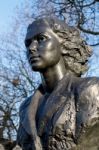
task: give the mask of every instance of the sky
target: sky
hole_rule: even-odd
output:
[[[23,1],[25,0],[1,0],[0,3],[0,33],[5,32],[7,31],[10,26],[11,28],[11,22],[13,18],[16,8],[16,6],[20,6],[22,2]]]

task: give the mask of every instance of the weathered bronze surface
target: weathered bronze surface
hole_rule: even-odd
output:
[[[82,78],[81,79],[81,75],[87,70],[87,63],[88,59],[91,55],[91,50],[80,36],[79,31],[75,28],[69,26],[63,22],[55,18],[45,18],[34,21],[28,28],[25,43],[27,50],[27,56],[33,70],[40,72],[42,79],[42,83],[32,96],[28,98],[23,103],[20,108],[20,124],[17,137],[18,143],[22,148],[24,150],[99,150],[99,87],[99,78],[94,77]]]

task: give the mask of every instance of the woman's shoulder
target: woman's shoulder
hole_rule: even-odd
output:
[[[43,95],[42,86],[40,85],[31,96],[27,97],[21,104],[19,110],[19,114],[20,118],[21,116],[25,115],[27,110],[30,105],[34,105],[32,104],[36,102],[34,101],[38,101],[41,96]],[[24,115],[22,115],[22,114],[23,114]]]
[[[90,89],[94,87],[95,85],[95,87],[99,86],[99,77],[78,77],[72,76],[71,81],[72,81],[71,85],[71,89],[72,87],[73,89],[79,91],[77,90],[81,91],[79,90],[89,89],[90,87]]]
[[[19,109],[19,113],[20,121],[22,121],[23,120],[25,116],[29,105],[30,105],[32,98],[33,95],[30,96],[24,100],[21,104]]]
[[[81,93],[85,95],[88,94],[86,95],[92,96],[99,95],[99,77],[89,77],[85,78],[82,78],[78,79],[78,85],[77,83],[76,89],[78,92],[78,93],[82,94]]]
[[[89,77],[87,78],[83,78],[80,80],[78,85],[76,89],[76,95],[75,95],[77,107],[77,115],[78,117],[76,118],[80,118],[78,120],[79,124],[80,122],[87,123],[90,125],[91,125],[97,121],[98,121],[99,115],[99,78],[97,77]],[[98,119],[95,119],[96,118]]]
[[[78,79],[77,85],[75,87],[75,96],[78,102],[82,103],[93,104],[97,105],[99,108],[99,78],[97,77],[88,77],[86,78],[82,78]]]

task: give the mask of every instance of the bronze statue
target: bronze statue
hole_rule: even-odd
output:
[[[56,18],[52,18],[47,18],[39,19],[33,22],[28,28],[25,43],[27,50],[27,54],[29,62],[31,66],[34,71],[39,71],[41,75],[42,79],[42,83],[32,96],[25,101],[23,103],[20,108],[20,124],[17,137],[18,143],[22,148],[22,150],[99,150],[99,87],[99,78],[94,77],[82,78],[81,79],[81,75],[88,69],[87,65],[88,59],[91,55],[91,50],[85,42],[80,36],[79,32],[75,27],[70,27],[62,21],[61,21]]]

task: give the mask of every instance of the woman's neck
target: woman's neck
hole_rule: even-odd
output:
[[[59,62],[57,62],[59,63],[54,66],[47,69],[43,72],[41,73],[42,81],[44,87],[46,91],[46,92],[50,92],[51,93],[56,86],[59,81],[63,78],[66,73],[66,70],[64,62],[62,58],[61,58]]]

